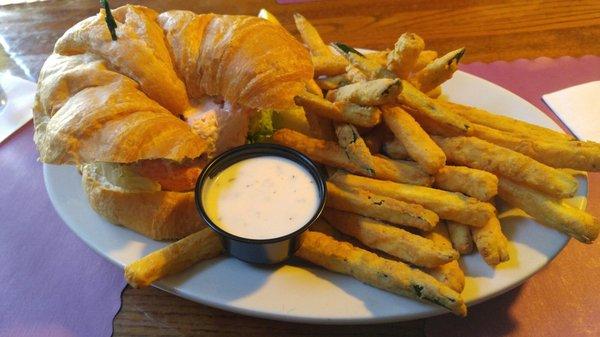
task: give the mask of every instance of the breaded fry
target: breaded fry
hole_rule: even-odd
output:
[[[350,82],[350,83],[354,83],[358,82],[367,81],[368,79],[367,75],[364,74],[360,69],[356,67],[352,64],[349,64],[346,68],[346,75]]]
[[[327,207],[358,214],[389,222],[398,225],[402,225],[417,228],[423,230],[428,231],[435,227],[439,220],[438,216],[433,212],[424,208],[423,206],[409,203],[384,196],[376,195],[367,191],[356,189],[343,189],[331,182],[327,182]]]
[[[403,33],[395,44],[394,49],[387,55],[387,68],[394,73],[401,79],[407,79],[416,62],[424,48],[425,44],[422,38],[420,38],[417,34],[411,33]]]
[[[591,243],[596,239],[600,230],[600,221],[588,213],[560,202],[537,191],[501,176],[499,179],[499,196],[508,203],[523,210],[542,224],[556,229],[567,234],[584,243]]]
[[[264,8],[261,8],[257,16],[260,18],[261,18],[276,24],[281,25],[278,19],[274,15]]]
[[[302,236],[301,245],[296,253],[298,257],[338,273],[349,275],[364,283],[399,295],[439,304],[458,315],[466,316],[466,307],[461,295],[420,270],[413,269],[401,262],[385,259],[365,250],[355,247],[348,243],[338,241],[324,234],[308,231]]]
[[[452,51],[441,57],[436,59],[430,63],[424,68],[417,72],[410,80],[417,88],[423,92],[429,92],[440,85],[447,80],[451,78],[454,73],[458,68],[458,63],[464,54],[466,48],[459,48],[459,49]]]
[[[353,53],[347,53],[343,55],[345,55],[350,64],[357,68],[366,76],[367,80],[372,80],[386,78],[396,78],[395,74],[391,72],[378,62],[357,54]]]
[[[380,65],[382,66],[386,66],[387,62],[387,58],[389,53],[389,49],[385,49],[387,50],[376,51],[363,54],[367,59],[376,62]]]
[[[315,80],[317,84],[321,89],[326,90],[331,90],[353,83],[349,78],[346,73],[341,74],[329,77],[319,78]]]
[[[294,98],[295,103],[303,108],[308,112],[314,113],[324,118],[339,122],[347,122],[358,126],[367,127],[371,127],[379,123],[381,119],[381,111],[375,107],[365,107],[347,102],[337,102],[333,103],[313,94],[307,92],[303,92]]]
[[[304,43],[305,43],[313,56],[333,56],[332,52],[329,48],[323,41],[315,27],[304,17],[298,13],[294,13],[293,15],[296,26]]]
[[[338,55],[334,55],[332,56],[313,56],[312,61],[314,68],[314,76],[318,77],[322,75],[329,76],[333,76],[345,73],[348,62],[342,57]]]
[[[447,225],[449,234],[449,237],[453,247],[462,255],[470,254],[473,250],[473,240],[470,227],[466,225],[451,221],[447,221]]]
[[[419,55],[413,67],[412,72],[415,73],[426,67],[429,63],[433,62],[437,57],[438,55],[437,51],[431,50],[423,50]]]
[[[449,138],[433,137],[446,154],[448,160],[454,163],[491,172],[497,175],[501,175],[526,184],[542,192],[558,198],[572,197],[577,190],[578,184],[576,179],[569,174],[542,164],[529,157],[509,149],[504,148],[474,137],[455,137]]]
[[[546,165],[558,168],[570,168],[578,170],[591,171],[600,171],[600,144],[590,141],[586,142],[570,140],[545,138],[541,139],[524,137],[520,135],[514,135],[507,132],[481,125],[473,124],[472,135],[497,145],[508,148],[526,155]]]
[[[310,231],[317,232],[327,235],[337,240],[344,240],[343,233],[342,233],[332,226],[331,225],[324,217],[321,217],[316,220],[314,224],[310,226]]]
[[[419,112],[438,124],[456,134],[467,134],[472,123],[457,115],[449,109],[441,105],[436,101],[420,91],[408,82],[403,80],[402,83],[402,90],[397,99],[402,103]]]
[[[373,156],[376,173],[376,178],[386,180],[416,185],[430,186],[433,180],[433,178],[423,171],[417,163],[411,161],[393,160],[379,154]]]
[[[452,289],[460,293],[463,291],[465,283],[465,275],[459,264],[458,260],[454,260],[442,265],[428,269],[424,269],[424,271],[442,283],[445,284]],[[434,242],[437,246],[444,247],[448,249],[452,249],[452,245],[449,239],[449,235],[445,224],[440,222],[433,231],[429,232],[423,233],[424,237]]]
[[[463,195],[458,193],[448,192],[431,188],[396,183],[363,177],[341,172],[338,172],[329,179],[339,186],[366,190],[376,194],[385,196],[411,203],[420,204],[438,214],[440,218],[454,221],[477,227],[483,226],[488,222],[491,217],[495,216],[495,210],[494,206]]]
[[[348,158],[362,170],[364,175],[370,176],[374,176],[375,172],[372,156],[367,146],[355,127],[353,125],[345,123],[338,123],[334,125],[339,145],[343,148]]]
[[[502,230],[499,220],[494,216],[485,226],[478,228],[472,228],[472,236],[476,246],[480,254],[486,263],[491,266],[494,266],[502,262],[508,261],[510,258],[508,248],[508,241]]]
[[[309,137],[295,131],[287,129],[281,129],[275,132],[272,139],[276,143],[291,147],[305,154],[315,161],[325,165],[344,169],[350,172],[361,174],[361,170],[353,162],[349,160],[341,147],[335,142],[326,141]],[[375,177],[382,179],[420,185],[431,185],[432,178],[423,171],[414,163],[397,161],[377,156],[373,156],[373,161],[375,168]]]
[[[328,208],[323,215],[329,224],[345,234],[355,238],[363,244],[370,248],[382,251],[414,265],[431,268],[447,263],[458,258],[458,253],[450,247],[446,247],[436,246],[433,241],[427,239],[420,236],[371,218],[366,217],[351,213]]]
[[[438,86],[426,93],[426,95],[432,98],[437,98],[442,95],[442,89],[441,85],[439,86]]]
[[[389,140],[383,143],[382,149],[384,153],[388,156],[393,159],[408,159],[409,155],[406,149],[400,140],[394,138],[393,140]]]
[[[462,166],[445,166],[437,172],[434,178],[434,187],[444,190],[462,193],[486,202],[497,195],[498,178],[492,173],[485,171]]]
[[[315,70],[315,76],[326,75],[331,76],[344,73],[348,62],[343,57],[334,54],[330,49],[323,41],[318,32],[308,20],[298,13],[294,13],[294,18],[296,26],[304,43],[305,43],[311,54],[313,63]]]
[[[395,102],[399,92],[402,90],[399,80],[390,79],[384,78],[386,79],[379,79],[355,83],[332,90],[327,93],[327,99],[331,101],[346,101],[361,105],[377,105]]]
[[[219,236],[209,228],[206,228],[171,244],[161,249],[153,252],[127,265],[124,270],[125,278],[130,285],[135,288],[140,288],[145,287],[157,280],[182,271],[188,268],[199,261],[210,259],[216,257],[222,253],[222,246]]]
[[[334,102],[333,105],[341,111],[342,118],[344,122],[345,121],[360,127],[366,127],[364,128],[372,127],[380,123],[382,113],[380,109],[375,106],[363,106],[348,102]]]
[[[440,104],[444,106],[473,123],[475,123],[522,136],[527,138],[534,137],[537,139],[556,139],[573,140],[574,138],[570,135],[552,130],[533,124],[509,117],[492,113],[482,109],[463,105],[443,100],[435,100]]]
[[[380,124],[366,134],[363,138],[372,155],[373,154],[377,154],[381,152],[385,139],[389,137],[388,132],[390,131],[386,130],[384,124]]]
[[[322,98],[324,97],[323,94],[323,92],[319,86],[314,79],[310,79],[306,84],[306,91],[310,93],[318,96]]]
[[[386,124],[398,140],[400,140],[410,157],[416,161],[424,170],[430,174],[435,174],[445,165],[446,157],[444,153],[439,147],[421,127],[412,116],[399,106],[386,105],[382,107],[384,120]]]
[[[310,131],[311,135],[319,139],[328,140],[335,140],[335,135],[332,122],[328,119],[321,116],[317,114],[312,111],[305,111],[305,115]]]

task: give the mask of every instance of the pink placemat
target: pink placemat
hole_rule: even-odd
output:
[[[565,249],[544,269],[529,280],[523,285],[496,298],[469,308],[468,317],[462,318],[446,315],[428,319],[424,323],[427,337],[542,336],[600,336],[600,291],[600,251],[597,243],[590,246],[572,240]],[[511,62],[474,63],[461,66],[462,70],[481,77],[504,87],[529,101],[561,125],[558,119],[541,100],[541,95],[578,84],[600,79],[600,56],[585,56],[580,58],[564,57],[553,59],[543,57],[533,60],[519,60]],[[588,211],[600,218],[600,174],[594,173],[589,175]]]

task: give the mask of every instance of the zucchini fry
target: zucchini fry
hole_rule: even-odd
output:
[[[364,57],[371,61],[373,61],[377,63],[382,66],[386,66],[387,64],[387,58],[390,51],[388,50],[383,50],[381,51],[377,51],[364,54]]]
[[[492,113],[482,109],[463,105],[443,100],[436,100],[436,102],[457,114],[474,123],[518,135],[519,136],[529,138],[533,137],[540,140],[549,139],[554,139],[573,140],[574,138],[570,135],[516,119],[505,116]]]
[[[497,145],[508,148],[515,151],[526,155],[546,165],[558,168],[569,168],[586,171],[600,171],[600,144],[589,141],[585,142],[581,141],[571,141],[559,139],[555,140],[551,138],[535,139],[512,134],[489,127],[477,124],[473,124],[472,135]]]
[[[314,113],[324,118],[339,122],[347,122],[357,126],[366,127],[371,127],[379,123],[381,119],[381,111],[375,107],[365,107],[347,102],[337,102],[333,103],[311,93],[304,92],[294,98],[296,104],[303,107],[306,112]]]
[[[264,8],[261,8],[257,16],[260,18],[264,19],[271,22],[275,24],[281,25],[277,17]]]
[[[447,224],[449,235],[449,237],[453,247],[462,255],[470,254],[473,250],[473,240],[470,227],[466,225],[450,221],[448,221]]]
[[[464,54],[465,52],[465,48],[459,48],[459,49],[452,51],[428,64],[426,67],[416,73],[410,80],[413,84],[423,92],[429,92],[440,85],[447,80],[451,78],[454,73],[458,68],[458,63]]]
[[[420,270],[414,269],[401,262],[389,260],[345,242],[340,242],[324,234],[308,231],[302,237],[301,244],[295,256],[338,273],[349,275],[366,284],[400,295],[440,305],[460,316],[466,316],[466,307],[461,295]]]
[[[526,184],[542,192],[557,198],[563,198],[572,197],[577,190],[578,184],[576,179],[569,174],[542,164],[527,156],[509,149],[498,146],[475,137],[461,137],[443,138],[434,136],[433,138],[444,151],[449,161],[462,165],[490,172],[510,178],[515,181]]]
[[[436,173],[434,177],[434,187],[448,191],[459,192],[483,201],[487,201],[497,195],[498,178],[492,173],[485,171],[462,166],[445,166]]]
[[[432,50],[423,50],[419,55],[413,67],[412,72],[415,73],[426,67],[428,64],[432,62],[437,58],[438,54],[436,51]]]
[[[339,168],[358,174],[363,172],[358,166],[348,159],[344,151],[336,142],[328,141],[312,138],[295,131],[287,129],[280,129],[275,132],[272,139],[276,143],[291,147],[305,154],[315,161],[328,166]],[[377,156],[373,156],[373,161],[375,169],[375,178],[421,185],[430,185],[432,180],[430,176],[420,169],[416,164],[409,162],[397,161]]]
[[[367,128],[372,127],[380,123],[382,113],[380,109],[375,106],[363,106],[359,105],[349,102],[345,102],[334,102],[333,105],[340,110],[342,116],[340,121],[347,122],[360,127],[365,127]]]
[[[377,79],[375,80],[355,83],[332,90],[327,93],[327,99],[331,101],[343,101],[350,102],[361,105],[377,105],[395,102],[398,95],[402,88],[399,80],[389,79]]]
[[[407,226],[423,230],[428,231],[435,227],[440,218],[433,212],[424,208],[423,206],[409,203],[384,196],[376,195],[367,191],[356,189],[351,189],[346,190],[339,187],[333,183],[327,181],[327,206],[338,210],[350,212],[377,219],[389,222],[393,224]]]
[[[401,141],[409,155],[413,159],[429,174],[435,174],[445,165],[446,157],[444,153],[439,147],[421,127],[412,116],[399,106],[386,105],[382,107],[384,120],[389,129],[393,132],[397,139]]]
[[[363,138],[372,155],[373,154],[379,154],[383,149],[383,145],[387,138],[389,138],[391,133],[383,124],[380,124],[367,133]],[[405,159],[404,157],[400,159]]]
[[[326,56],[312,56],[312,61],[314,68],[314,76],[318,77],[322,75],[329,76],[333,76],[345,73],[348,62],[342,57],[338,55],[334,55],[330,57]]]
[[[403,80],[401,93],[399,94],[398,99],[400,102],[421,113],[436,123],[458,135],[467,134],[471,126],[471,123],[462,117],[459,116],[452,111],[420,91],[408,82]]]
[[[346,58],[350,64],[358,69],[366,76],[367,80],[372,80],[386,78],[396,78],[395,74],[387,69],[382,65],[378,62],[368,58],[354,49],[344,44],[340,43],[333,43],[332,46]]]
[[[452,289],[460,293],[463,291],[465,283],[465,275],[463,270],[462,270],[458,261],[454,260],[442,265],[428,269],[424,269],[424,271],[442,283],[445,284]],[[450,241],[448,231],[444,223],[440,223],[433,231],[429,232],[423,233],[424,237],[434,242],[438,246],[452,249],[452,244]]]
[[[510,180],[504,177],[499,177],[499,196],[508,203],[523,210],[542,224],[565,233],[584,243],[592,243],[597,237],[600,230],[600,222],[590,214],[576,208],[561,203],[560,200],[554,199],[535,190]]]
[[[346,73],[337,75],[323,78],[318,78],[315,80],[317,84],[321,89],[326,90],[332,90],[352,83],[351,79],[350,79]]]
[[[393,140],[389,140],[383,143],[382,148],[383,152],[388,156],[393,159],[408,159],[409,155],[406,149],[402,143],[399,139],[394,138]]]
[[[338,172],[330,178],[330,181],[344,188],[349,188],[362,189],[378,195],[387,196],[396,199],[411,203],[420,204],[438,214],[440,218],[454,221],[466,224],[476,227],[483,227],[495,214],[495,207],[491,204],[482,202],[458,193],[454,193],[426,187],[403,184],[357,176],[341,172]]]
[[[363,174],[369,176],[374,176],[375,172],[374,166],[371,154],[367,146],[355,127],[353,125],[345,123],[336,123],[334,126],[339,145],[343,148],[348,158],[363,170]]]
[[[341,232],[355,238],[363,244],[370,248],[375,249],[396,257],[401,260],[417,266],[432,268],[452,261],[458,259],[458,253],[450,247],[443,247],[435,245],[433,241],[407,231],[370,218],[351,213],[328,208],[324,211],[324,216],[328,223]]]
[[[330,76],[344,73],[348,63],[342,56],[333,54],[327,45],[323,41],[318,32],[315,28],[308,20],[298,13],[294,13],[294,18],[296,26],[304,43],[306,44],[311,54],[315,71],[315,76],[326,75]]]
[[[127,265],[124,270],[125,278],[130,285],[135,288],[140,288],[148,286],[153,282],[166,276],[178,273],[188,268],[199,261],[214,258],[221,254],[223,250],[219,236],[209,228],[206,228],[171,244],[161,249],[153,252]]]
[[[495,216],[484,226],[479,228],[472,228],[472,235],[476,246],[480,254],[486,263],[491,266],[495,266],[502,262],[508,261],[510,259],[508,247],[508,241],[505,235],[503,234],[500,222]]]
[[[387,68],[394,73],[401,79],[407,79],[425,45],[424,41],[417,34],[411,33],[403,33],[395,44],[394,49],[388,54],[387,61]]]

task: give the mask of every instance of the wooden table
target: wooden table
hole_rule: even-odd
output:
[[[170,9],[186,9],[194,11],[254,15],[263,7],[274,13],[289,30],[295,32],[291,13],[300,12],[313,22],[326,41],[343,41],[353,46],[377,49],[390,47],[401,33],[409,30],[421,34],[430,49],[448,51],[459,46],[467,46],[465,62],[503,60],[543,56],[554,57],[566,55],[579,56],[587,54],[600,55],[600,1],[558,1],[538,2],[524,1],[499,4],[493,1],[357,1],[318,1],[280,6],[275,1],[253,0],[227,1],[212,0],[198,1],[171,0],[167,1],[138,1],[159,11]],[[185,336],[200,335],[231,336],[286,335],[293,336],[320,335],[324,336],[367,335],[426,336],[428,320],[370,326],[320,326],[285,323],[240,316],[187,301],[153,288],[138,290],[127,288],[123,294],[123,306],[116,318],[114,336]],[[98,9],[97,1],[73,1],[54,1],[0,7],[0,34],[7,50],[0,49],[0,70],[8,68],[15,73],[36,79],[43,62],[50,53],[56,40],[69,27],[83,18],[95,14]],[[565,284],[575,286],[589,284],[600,277],[600,252],[597,246],[590,248],[572,241],[549,268],[544,269],[523,286],[496,299],[509,306],[517,305],[523,296],[542,298],[546,295],[539,289],[552,289],[553,285]],[[507,321],[507,329],[502,333],[517,332],[525,326],[532,333],[533,324],[544,324],[544,312],[535,310],[533,305],[528,317]],[[598,174],[591,177],[590,200],[595,201],[587,209],[600,217],[600,180]],[[575,314],[578,303],[586,297],[585,291],[573,291],[573,303],[567,303]],[[583,275],[569,267],[587,260],[584,269],[597,271],[595,275]],[[114,8],[126,1],[110,1]],[[557,311],[566,304],[557,304]],[[588,291],[598,292],[594,287]],[[597,327],[589,331],[598,331]]]

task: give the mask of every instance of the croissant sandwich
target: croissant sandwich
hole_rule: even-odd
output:
[[[204,225],[195,209],[193,188],[200,172],[208,160],[227,149],[246,142],[249,120],[254,114],[270,109],[285,110],[294,108],[293,97],[303,90],[313,76],[313,67],[307,50],[279,25],[256,17],[192,13],[188,11],[170,11],[159,14],[147,7],[127,5],[112,11],[117,25],[115,30],[117,39],[113,40],[106,23],[104,10],[70,28],[57,42],[53,52],[41,69],[34,108],[35,141],[43,163],[77,165],[82,173],[83,186],[93,209],[112,223],[119,224],[155,239],[176,239],[197,231]]]

